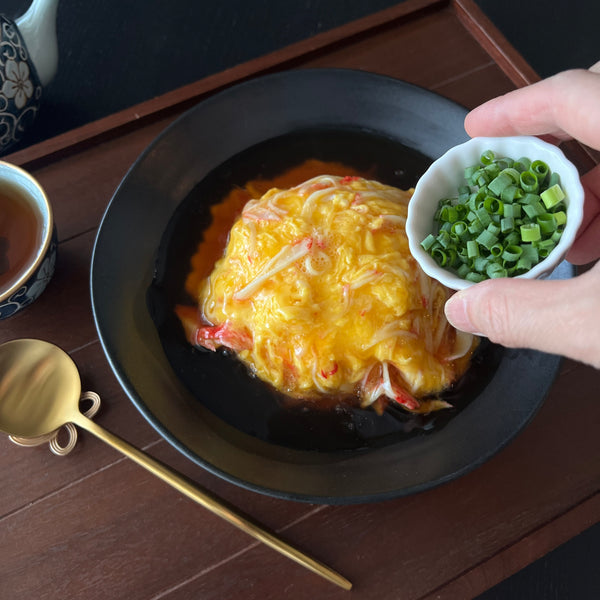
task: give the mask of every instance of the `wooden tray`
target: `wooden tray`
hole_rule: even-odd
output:
[[[56,275],[43,295],[31,308],[0,324],[0,342],[21,337],[39,337],[64,347],[78,364],[85,388],[98,392],[104,401],[97,422],[216,492],[354,581],[353,597],[364,599],[472,598],[598,521],[600,514],[600,463],[595,432],[600,421],[600,406],[594,393],[600,384],[598,371],[567,360],[540,414],[512,444],[473,473],[426,493],[380,504],[337,507],[298,504],[262,496],[232,486],[193,465],[161,439],[132,406],[111,373],[94,328],[89,297],[89,265],[95,234],[103,213],[117,185],[143,149],[180,113],[211,94],[247,78],[282,69],[317,67],[349,67],[387,74],[425,87],[469,107],[538,79],[533,71],[470,0],[407,0],[399,5],[202,80],[3,158],[31,170],[46,190],[54,208],[60,241]],[[85,433],[73,453],[63,459],[53,456],[46,448],[22,449],[0,438],[0,539],[0,597],[165,599],[202,598],[342,598],[347,594],[254,541],[184,498]],[[583,171],[594,164],[593,154],[574,143],[566,148]]]

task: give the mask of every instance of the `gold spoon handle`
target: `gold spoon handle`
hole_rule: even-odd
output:
[[[352,586],[351,582],[327,566],[290,545],[248,518],[209,492],[190,482],[167,466],[151,457],[100,426],[80,413],[73,416],[73,422],[96,436],[174,488],[199,504],[243,531],[303,566],[346,590],[350,590]]]

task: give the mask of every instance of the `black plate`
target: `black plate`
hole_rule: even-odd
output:
[[[260,383],[251,380],[226,357],[195,353],[184,342],[171,313],[172,304],[180,300],[180,285],[192,247],[207,221],[208,207],[233,185],[261,175],[268,176],[311,156],[340,161],[362,168],[375,167],[375,177],[398,187],[413,186],[427,165],[450,147],[465,140],[463,108],[435,94],[403,82],[363,72],[343,70],[304,70],[286,72],[246,82],[208,99],[180,117],[137,160],[117,190],[105,214],[95,244],[91,276],[92,303],[97,329],[110,365],[131,400],[156,430],[188,458],[214,473],[246,488],[281,497],[314,502],[345,503],[381,500],[424,490],[466,473],[499,451],[528,423],[542,403],[559,365],[559,358],[528,350],[507,350],[485,344],[482,365],[466,388],[469,398],[439,427],[419,426],[408,435],[387,436],[384,443],[327,445],[327,431],[313,431],[317,443],[303,444],[302,426],[295,430],[281,410],[266,433],[249,426],[243,410],[253,406],[253,423],[260,423],[260,411],[277,400],[262,397]],[[570,277],[570,267],[563,263],[555,276]],[[370,428],[374,416],[359,416]]]

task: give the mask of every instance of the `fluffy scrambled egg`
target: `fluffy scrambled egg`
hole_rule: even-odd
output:
[[[395,400],[411,411],[427,412],[448,406],[433,396],[450,386],[467,368],[474,337],[456,332],[447,322],[442,309],[449,293],[443,286],[425,275],[411,256],[404,228],[411,193],[362,178],[321,175],[289,189],[272,189],[259,198],[248,201],[231,229],[224,255],[217,261],[211,274],[198,285],[197,298],[203,323],[187,329],[191,343],[214,350],[220,347],[230,348],[260,378],[292,397],[317,399],[325,395],[355,395],[363,406],[373,405],[381,411],[383,401]]]

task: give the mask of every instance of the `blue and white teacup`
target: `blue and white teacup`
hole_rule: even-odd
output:
[[[19,167],[0,161],[0,320],[11,316],[34,302],[42,293],[53,276],[56,262],[57,236],[51,206],[43,189],[31,175]]]

